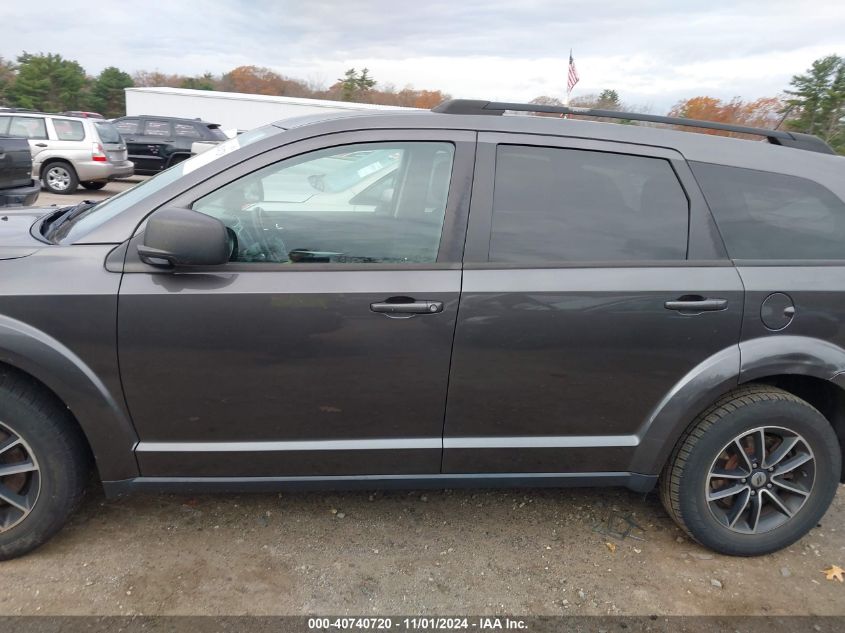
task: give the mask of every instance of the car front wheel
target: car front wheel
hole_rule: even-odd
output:
[[[721,553],[745,556],[766,554],[788,546],[802,537],[817,524],[828,508],[836,492],[841,474],[841,454],[838,439],[828,420],[808,403],[781,389],[765,385],[750,385],[729,393],[698,417],[678,443],[661,477],[661,496],[668,513],[696,541]]]
[[[44,543],[60,529],[82,497],[88,473],[88,452],[79,431],[65,409],[38,385],[29,379],[0,368],[0,561],[20,556]]]

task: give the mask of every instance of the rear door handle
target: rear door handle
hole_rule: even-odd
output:
[[[685,295],[676,300],[665,302],[664,307],[667,309],[687,314],[698,314],[704,312],[725,310],[728,305],[728,300],[719,298],[708,298],[698,295]]]
[[[36,147],[45,148],[49,146],[45,143],[36,143],[35,145]]]
[[[443,311],[443,303],[439,301],[418,301],[401,297],[396,298],[391,298],[383,302],[378,302],[370,304],[371,311],[391,316],[395,315],[406,318],[418,314],[435,314]]]

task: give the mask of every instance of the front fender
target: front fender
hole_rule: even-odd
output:
[[[0,363],[4,363],[27,373],[40,381],[55,393],[71,411],[82,428],[97,461],[98,470],[103,480],[124,479],[139,475],[133,451],[138,439],[122,403],[122,394],[112,392],[89,366],[70,349],[46,333],[11,317],[0,315]]]

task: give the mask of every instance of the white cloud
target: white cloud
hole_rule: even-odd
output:
[[[135,7],[121,3],[99,3],[95,11],[70,11],[65,0],[0,5],[0,22],[5,26],[0,55],[9,59],[24,50],[54,52],[79,61],[92,74],[111,64],[132,72],[141,69],[178,73],[224,72],[241,64],[265,65],[293,77],[331,83],[349,66],[367,66],[381,83],[443,90],[457,97],[526,100],[541,94],[562,94],[569,48],[573,47],[582,80],[574,94],[585,94],[607,88],[617,89],[626,102],[665,110],[681,97],[699,95],[753,98],[781,93],[792,75],[804,71],[815,58],[832,53],[845,54],[845,3],[841,0],[790,1],[784,0],[711,0],[707,2],[651,0],[608,0],[591,6],[579,1],[525,0],[518,4],[502,0],[432,0],[427,2],[388,0],[310,0],[307,4],[266,0],[210,0],[195,3],[149,0]]]

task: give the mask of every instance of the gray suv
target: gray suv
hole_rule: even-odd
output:
[[[845,160],[814,136],[643,115],[461,100],[443,103],[434,113],[324,115],[288,120],[248,132],[103,202],[3,213],[0,229],[0,558],[28,552],[57,532],[80,499],[92,468],[110,496],[141,491],[231,491],[405,487],[614,485],[647,492],[657,485],[670,516],[699,543],[730,555],[760,555],[797,541],[820,521],[843,479],[845,419]],[[535,116],[489,116],[536,110],[723,129],[757,136],[764,143],[641,126]]]
[[[55,194],[73,194],[80,185],[89,190],[100,190],[111,180],[130,177],[134,172],[134,165],[127,157],[127,147],[115,125],[108,121],[96,119],[25,111],[0,111],[0,135],[28,138],[32,159],[32,177],[40,181],[45,189]]]

